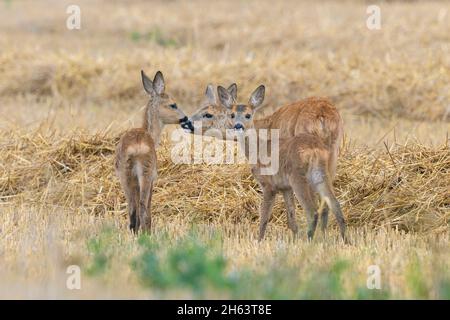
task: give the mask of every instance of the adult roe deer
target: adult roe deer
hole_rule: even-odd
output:
[[[253,125],[255,129],[279,129],[280,138],[287,138],[296,136],[302,134],[310,134],[318,137],[329,151],[328,168],[332,180],[335,176],[340,143],[343,135],[343,121],[336,108],[327,98],[311,97],[278,108],[273,114],[259,119],[253,119]],[[226,130],[233,129],[230,121],[228,121],[228,108],[221,108],[221,103],[215,99],[214,93],[208,93],[208,88],[206,95],[209,103],[206,107],[202,107],[193,114],[189,119],[197,124],[196,129],[191,132],[202,134],[210,129],[220,130],[223,138],[226,136]],[[328,219],[328,206],[322,200],[319,210],[322,230],[326,230]],[[226,90],[232,95],[233,101],[237,101],[237,86],[234,84]],[[211,85],[209,91],[213,90]]]
[[[272,175],[265,175],[261,174],[262,165],[258,158],[257,164],[252,164],[252,172],[259,183],[263,192],[263,199],[260,209],[260,229],[259,240],[262,240],[270,217],[276,194],[281,191],[283,194],[288,215],[288,225],[295,235],[298,229],[295,219],[295,209],[294,194],[306,212],[308,227],[307,235],[310,240],[312,239],[317,225],[318,217],[315,200],[315,193],[319,194],[321,201],[326,203],[336,217],[340,230],[341,237],[345,240],[345,222],[340,205],[333,192],[330,165],[332,151],[323,136],[306,133],[295,132],[295,136],[286,137],[280,133],[279,146],[279,166],[278,171]],[[228,91],[219,85],[218,94],[221,104],[228,109],[229,127],[242,132],[255,128],[253,116],[264,100],[265,86],[259,86],[252,94],[247,104],[237,104]],[[327,220],[323,220],[321,229],[325,232]],[[248,139],[244,139],[246,154],[248,149]],[[265,119],[272,123],[280,120],[276,119]],[[292,130],[296,130],[295,126]]]
[[[127,131],[122,135],[116,148],[115,169],[128,203],[128,207],[130,223],[129,227],[133,231],[137,232],[140,228],[148,232],[151,230],[151,216],[150,212],[153,184],[157,176],[157,161],[155,148],[159,143],[160,135],[165,124],[180,124],[183,128],[188,129],[192,127],[191,123],[183,112],[165,91],[165,83],[162,73],[158,70],[152,82],[141,70],[141,75],[144,89],[149,94],[150,98],[145,108],[144,119],[142,128],[134,128]]]

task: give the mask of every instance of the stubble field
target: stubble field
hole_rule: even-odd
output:
[[[75,1],[81,10],[81,30],[66,29],[68,1],[14,1],[0,1],[0,298],[213,298],[338,299],[405,298],[450,299],[449,219],[450,215],[450,155],[448,135],[450,124],[450,5],[447,1],[381,2],[382,29],[370,31],[366,26],[366,3],[362,1],[284,1],[276,3],[272,1]],[[257,242],[260,191],[247,165],[174,164],[171,159],[170,127],[165,132],[158,154],[158,181],[155,188],[152,207],[154,226],[152,235],[134,236],[128,229],[125,200],[113,170],[113,152],[121,131],[140,125],[146,98],[138,74],[142,68],[150,75],[160,69],[164,74],[168,91],[188,114],[199,108],[206,85],[238,83],[238,100],[246,101],[251,91],[262,82],[267,87],[264,114],[270,114],[277,106],[310,96],[327,96],[336,104],[345,121],[345,134],[334,187],[349,226],[350,246],[339,241],[333,217],[326,238],[318,232],[312,243],[306,241],[305,215],[298,205],[299,239],[293,239],[287,226],[283,203],[279,197],[264,242]],[[68,266],[79,266],[81,273],[81,290],[70,290],[67,285]],[[379,270],[381,289],[370,290],[366,283],[373,284],[372,270]]]

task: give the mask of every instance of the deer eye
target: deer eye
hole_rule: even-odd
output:
[[[246,119],[250,119],[251,118],[251,114],[246,114],[245,117]]]
[[[173,104],[168,105],[171,107],[169,108],[176,109],[177,109],[177,105],[175,103]]]
[[[235,114],[233,112],[231,115],[232,120],[233,119],[235,118]]]
[[[212,118],[213,116],[213,115],[209,113],[206,113],[202,116],[205,118]]]

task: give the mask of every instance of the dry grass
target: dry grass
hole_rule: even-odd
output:
[[[353,246],[342,246],[334,229],[326,240],[319,236],[310,244],[303,240],[293,241],[283,225],[272,224],[265,241],[259,244],[256,239],[257,224],[239,223],[226,223],[214,221],[196,223],[200,241],[207,243],[215,232],[222,236],[220,247],[228,262],[227,270],[232,273],[248,270],[255,274],[270,272],[268,276],[258,280],[269,287],[279,283],[274,289],[282,294],[274,297],[295,298],[303,296],[291,293],[308,281],[316,287],[311,294],[313,298],[348,298],[369,297],[400,298],[448,298],[449,261],[448,256],[448,235],[422,236],[412,233],[406,234],[383,228],[375,232],[366,228],[350,228],[349,234],[353,242]],[[4,207],[0,220],[2,227],[0,263],[2,263],[0,297],[9,298],[158,298],[158,291],[143,288],[130,263],[141,251],[137,240],[127,229],[127,222],[120,213],[107,214],[97,217],[62,209],[43,206],[29,206],[25,204],[19,207]],[[153,237],[168,247],[185,240],[193,225],[184,217],[157,215],[155,219],[156,231]],[[92,265],[94,254],[87,249],[87,242],[93,239],[106,239],[103,249],[108,261],[107,269],[92,278],[87,272]],[[82,266],[82,290],[66,290],[66,267],[74,264]],[[366,289],[367,268],[371,265],[377,265],[381,268],[382,293]],[[334,267],[339,261],[349,265],[340,275],[338,289],[328,288],[322,281],[333,275]],[[190,298],[193,294],[188,290],[169,291],[169,298]],[[240,297],[254,298],[269,297],[254,289]],[[226,298],[229,294],[213,291],[207,294],[211,298]]]
[[[226,84],[237,81],[242,101],[260,83],[267,85],[266,115],[278,105],[312,95],[328,96],[335,102],[345,119],[346,133],[335,188],[350,227],[351,246],[344,246],[337,240],[333,218],[330,238],[317,237],[313,243],[307,243],[304,236],[294,241],[288,232],[282,201],[277,202],[265,242],[256,243],[260,192],[246,165],[176,165],[171,161],[168,135],[159,150],[159,176],[153,201],[154,241],[172,247],[196,225],[199,242],[207,244],[214,233],[222,235],[220,250],[228,262],[227,272],[233,273],[251,269],[251,274],[273,274],[254,282],[280,285],[257,297],[317,298],[327,291],[327,274],[338,274],[334,268],[341,260],[351,265],[341,273],[339,290],[326,298],[374,298],[365,288],[367,266],[377,264],[381,267],[384,298],[448,298],[450,261],[448,250],[450,207],[450,152],[448,138],[450,114],[450,6],[446,1],[382,2],[382,30],[370,32],[365,25],[367,4],[363,1],[329,1],[314,4],[307,1],[170,1],[100,1],[77,0],[82,10],[82,30],[69,32],[65,27],[67,1],[0,1],[0,232],[0,297],[88,298],[109,297],[160,297],[156,291],[145,289],[129,263],[141,253],[140,241],[127,230],[126,206],[112,167],[112,154],[120,131],[140,123],[141,106],[146,102],[139,79],[139,70],[163,70],[169,91],[188,113],[198,107],[207,82]],[[83,276],[83,290],[75,292],[65,288],[65,267],[77,263],[84,270],[96,260],[87,243],[107,236],[108,269],[98,277]],[[305,296],[309,279],[319,275],[317,295]],[[172,290],[167,297],[192,297],[190,290]],[[296,212],[303,231],[305,219],[300,207]],[[227,293],[212,291],[210,297],[230,297]],[[248,292],[238,297],[256,297]]]
[[[448,184],[450,180],[450,150],[447,144],[433,148],[411,142],[405,145],[394,145],[383,151],[344,146],[338,169],[339,174],[334,185],[350,226],[361,227],[368,225],[373,227],[388,226],[407,231],[438,233],[448,231],[450,199]],[[124,212],[124,198],[113,170],[113,152],[119,137],[105,133],[96,134],[70,133],[65,136],[37,131],[24,134],[17,130],[5,134],[2,140],[3,151],[1,155],[0,198],[7,204],[27,202],[57,206],[86,213],[103,215],[112,212]],[[155,188],[153,214],[166,216],[180,215],[189,221],[220,221],[224,223],[257,222],[260,197],[259,188],[251,175],[248,165],[192,165],[174,164],[171,159],[171,144],[166,137],[158,152],[158,168],[159,176]],[[276,206],[274,222],[285,225],[281,206]]]
[[[252,1],[244,4],[236,2],[211,3],[207,1],[189,2],[174,2],[169,4],[134,1],[125,9],[118,4],[78,1],[83,13],[83,25],[80,31],[65,30],[65,16],[60,14],[69,2],[59,1],[49,8],[47,3],[14,2],[9,9],[2,10],[0,26],[7,31],[0,44],[7,49],[0,54],[0,71],[4,80],[0,85],[0,93],[4,96],[21,94],[58,95],[76,103],[135,100],[142,91],[136,76],[140,69],[162,69],[170,83],[170,88],[184,104],[190,106],[198,104],[197,98],[208,82],[223,83],[237,81],[242,92],[249,92],[259,83],[267,84],[267,105],[289,102],[303,96],[318,95],[329,95],[341,108],[355,113],[384,118],[393,116],[418,120],[449,120],[450,102],[449,17],[449,6],[446,2],[406,3],[382,3],[383,28],[379,31],[369,31],[365,25],[365,3],[356,1],[345,5],[329,2],[312,7],[306,2],[290,1],[279,3]],[[25,8],[33,13],[32,18],[20,16]],[[99,22],[97,16],[106,17]]]

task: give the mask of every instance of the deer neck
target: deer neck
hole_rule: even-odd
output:
[[[153,99],[148,102],[145,112],[144,118],[144,122],[143,126],[146,131],[150,134],[156,145],[158,145],[160,140],[160,136],[163,129],[164,125],[159,116],[159,104],[157,99]]]

